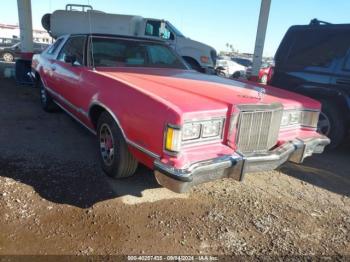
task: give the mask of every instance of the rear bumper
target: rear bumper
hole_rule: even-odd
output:
[[[326,137],[321,135],[321,137],[304,139],[297,139],[287,142],[263,155],[259,155],[245,156],[237,153],[205,161],[194,163],[187,168],[183,169],[176,169],[157,160],[154,162],[155,170],[155,176],[159,184],[175,192],[182,193],[187,191],[193,186],[222,178],[232,178],[238,181],[242,181],[245,173],[252,173],[273,170],[287,161],[298,163],[302,163],[305,158],[310,156],[315,153],[322,153],[324,149],[331,141]]]

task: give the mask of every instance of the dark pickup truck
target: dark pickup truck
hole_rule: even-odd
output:
[[[331,24],[313,19],[309,25],[297,25],[289,28],[280,45],[275,56],[275,65],[274,74],[271,81],[272,85],[308,96],[316,99],[322,102],[322,112],[320,116],[319,127],[319,131],[329,137],[332,140],[331,147],[337,147],[344,139],[350,126],[350,24]]]

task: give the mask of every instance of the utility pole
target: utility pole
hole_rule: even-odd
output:
[[[252,74],[250,78],[250,80],[254,81],[258,81],[258,76],[261,65],[264,47],[265,39],[267,28],[268,21],[271,2],[271,0],[261,0],[261,3],[259,19],[256,38],[255,45],[255,47],[253,59]]]
[[[18,10],[19,22],[20,32],[21,46],[22,58],[25,59],[29,59],[29,61],[32,57],[33,51],[33,36],[32,19],[31,0],[17,0]]]

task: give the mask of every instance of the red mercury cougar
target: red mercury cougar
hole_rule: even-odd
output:
[[[269,86],[263,87],[234,81],[210,75],[206,75],[190,70],[184,61],[166,43],[156,40],[109,35],[91,34],[87,35],[66,35],[59,38],[53,45],[40,55],[33,56],[32,73],[40,90],[42,107],[46,111],[51,111],[56,104],[97,136],[102,167],[106,174],[115,178],[123,178],[133,175],[139,162],[155,170],[155,175],[159,184],[176,192],[185,192],[194,185],[226,177],[241,181],[245,174],[275,169],[286,161],[302,163],[304,158],[316,153],[321,153],[330,140],[316,131],[320,108],[320,103],[309,98]]]

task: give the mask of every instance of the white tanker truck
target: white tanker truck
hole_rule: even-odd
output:
[[[144,18],[140,16],[132,15],[111,14],[95,10],[90,5],[78,5],[68,4],[64,10],[57,10],[50,14],[44,15],[42,19],[42,25],[50,34],[54,38],[67,34],[87,34],[92,33],[109,34],[133,36],[162,39],[167,42],[182,56],[189,66],[196,70],[204,72],[212,72],[215,66],[216,56],[216,52],[214,48],[199,42],[187,38],[168,21],[150,18]]]

